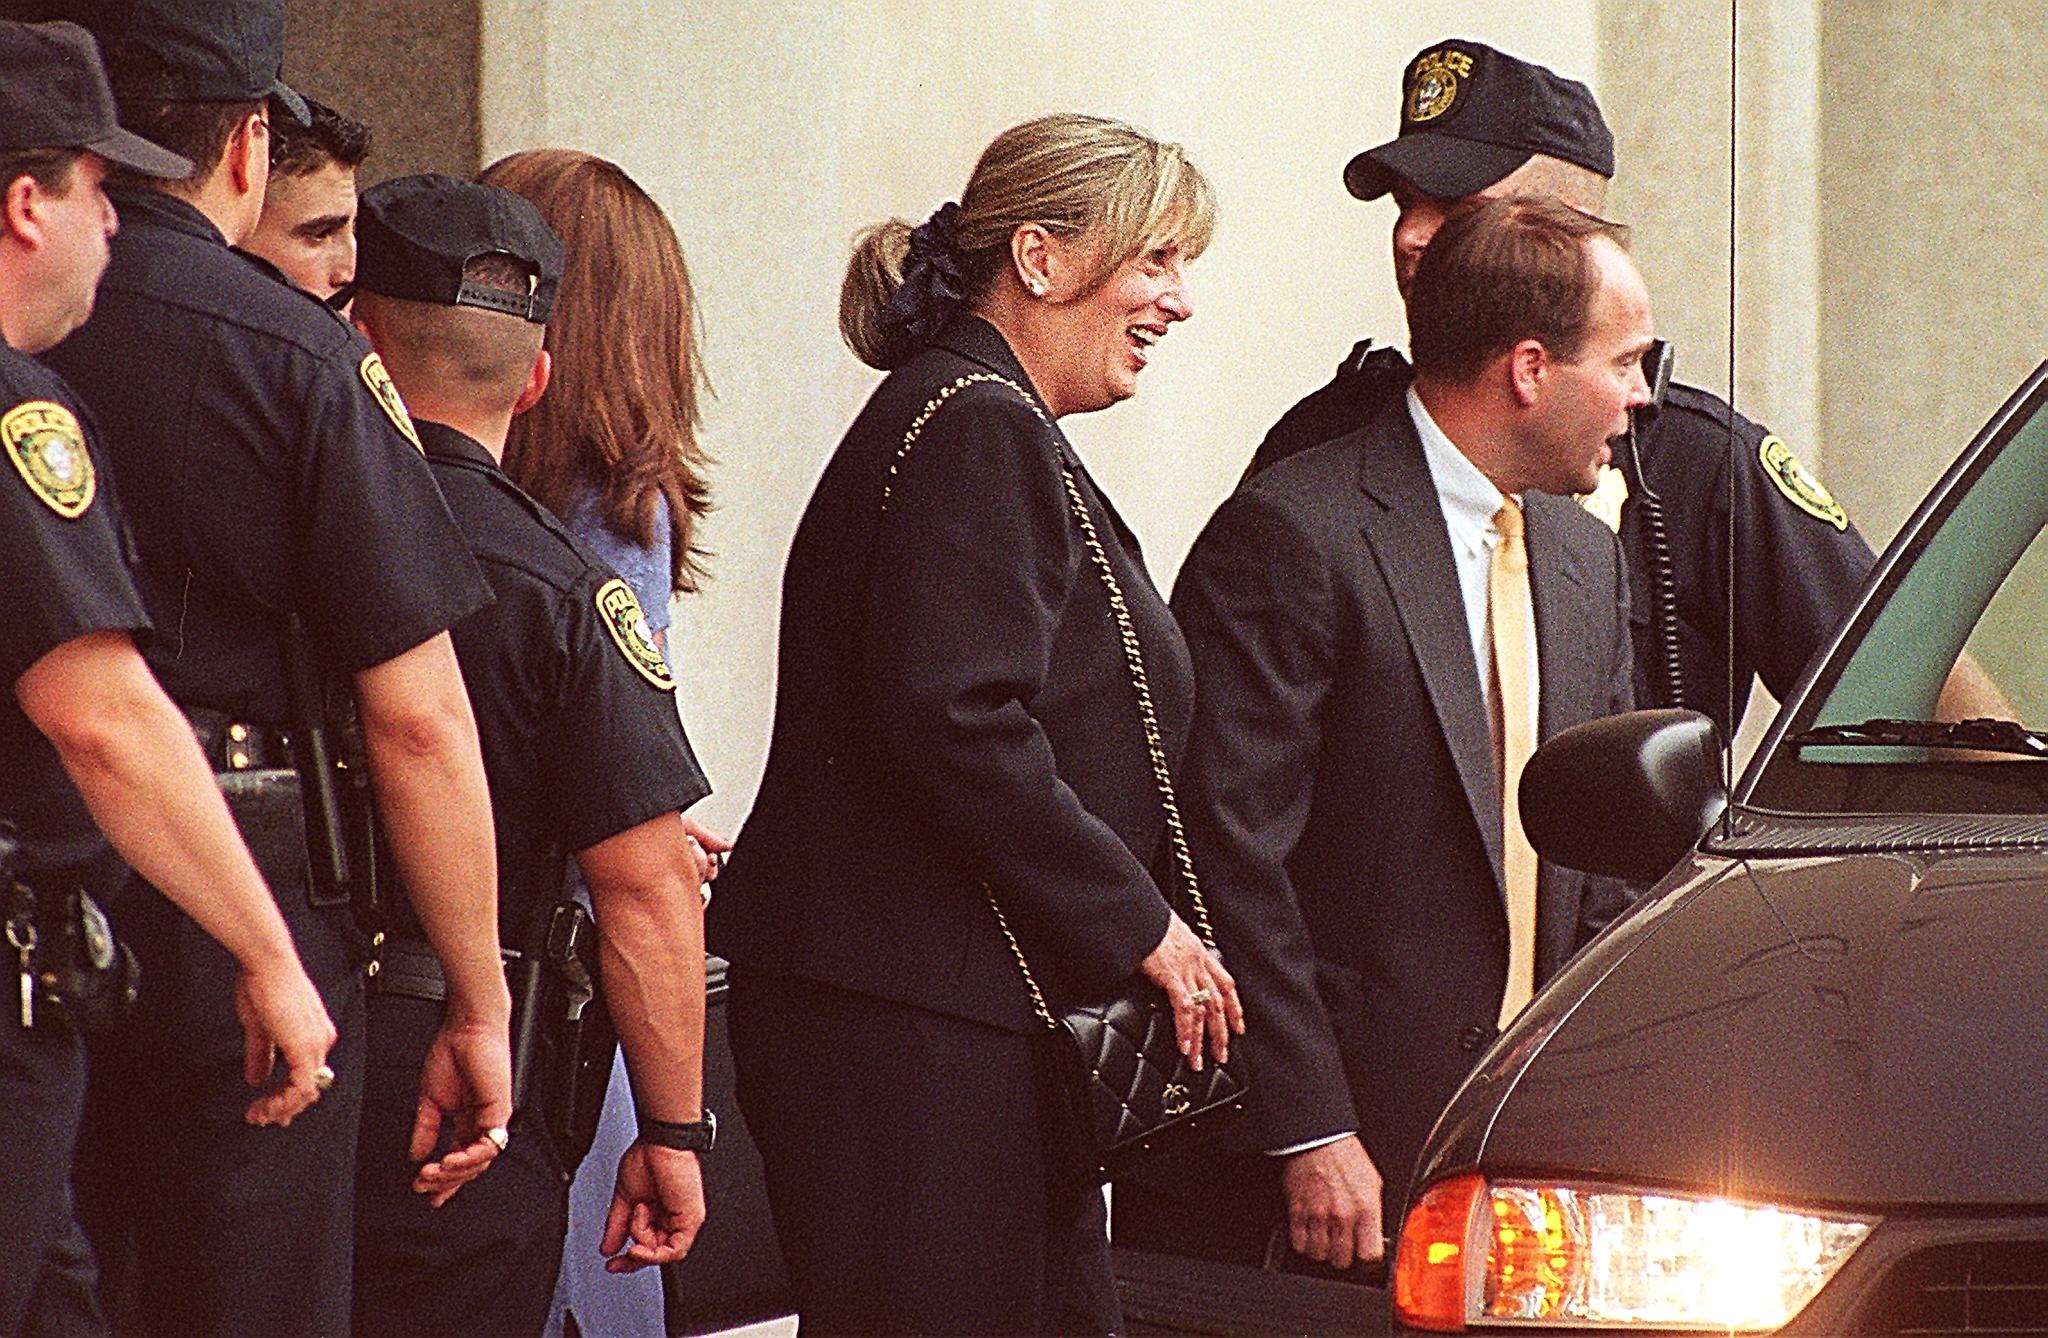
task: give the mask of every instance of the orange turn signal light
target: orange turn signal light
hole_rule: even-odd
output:
[[[1409,1212],[1402,1227],[1393,1276],[1393,1305],[1400,1322],[1412,1328],[1443,1332],[1464,1332],[1467,1313],[1467,1253],[1470,1248],[1473,1212],[1486,1192],[1486,1183],[1480,1175],[1468,1173],[1431,1184]]]

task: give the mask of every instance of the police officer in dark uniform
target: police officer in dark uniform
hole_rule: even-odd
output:
[[[91,1256],[74,1218],[70,1179],[86,1075],[78,1023],[118,1001],[130,982],[84,894],[106,894],[125,874],[99,829],[226,945],[241,969],[251,1084],[269,1083],[273,1051],[283,1052],[289,1078],[247,1106],[249,1123],[287,1123],[317,1099],[334,1030],[184,720],[148,672],[133,639],[151,626],[125,566],[125,534],[88,440],[85,415],[65,383],[30,357],[65,336],[89,313],[115,221],[100,184],[110,162],[139,173],[185,174],[189,162],[122,130],[91,37],[75,25],[0,23],[0,448],[12,468],[0,469],[0,674],[11,689],[0,701],[0,913],[13,983],[0,1025],[0,1334],[100,1332]]]
[[[1842,507],[1779,439],[1704,389],[1673,384],[1662,406],[1636,434],[1641,471],[1621,470],[1632,501],[1620,506],[1619,533],[1630,565],[1639,706],[1685,705],[1712,715],[1727,737],[1757,675],[1781,698],[1844,616],[1875,559]],[[1415,264],[1443,217],[1464,200],[1520,193],[1555,195],[1582,209],[1599,212],[1614,166],[1612,137],[1587,87],[1475,41],[1438,42],[1418,54],[1405,71],[1398,137],[1352,158],[1345,171],[1346,188],[1363,201],[1391,193],[1400,211],[1394,230],[1395,275],[1404,295]],[[1363,341],[1345,358],[1332,382],[1292,407],[1262,440],[1248,472],[1352,430],[1409,384],[1411,369],[1401,353]],[[1653,620],[1659,597],[1653,526],[1645,523],[1645,493],[1661,507],[1677,633],[1677,700]],[[1737,533],[1736,606],[1741,610],[1732,644],[1728,637],[1728,519],[1732,501]],[[1732,658],[1736,684],[1735,719],[1728,716],[1726,683]]]
[[[284,16],[277,0],[133,0],[100,38],[124,120],[196,164],[184,181],[122,182],[112,192],[122,224],[93,317],[47,356],[96,417],[137,543],[143,604],[163,633],[148,649],[151,665],[199,730],[305,961],[341,1031],[332,1093],[286,1131],[256,1138],[239,1123],[241,1049],[231,970],[182,917],[148,896],[110,907],[151,982],[135,1020],[95,1049],[79,1180],[81,1215],[109,1274],[101,1295],[139,1305],[138,1326],[164,1332],[346,1333],[348,1326],[354,1168],[363,1074],[362,959],[340,866],[347,846],[320,795],[349,800],[319,756],[328,723],[319,699],[354,700],[363,753],[345,776],[364,777],[420,918],[449,968],[449,999],[420,1079],[423,1137],[453,1117],[463,1145],[418,1172],[422,1190],[441,1195],[488,1166],[510,1117],[509,1000],[496,942],[494,855],[481,757],[448,630],[490,595],[440,497],[396,392],[368,344],[314,300],[229,248],[257,223],[267,179],[269,114],[298,102],[278,81]],[[284,813],[267,780],[296,773]]]
[[[621,1271],[682,1258],[704,1214],[697,1154],[710,1149],[713,1127],[700,1097],[705,964],[697,865],[678,813],[709,792],[677,717],[673,679],[628,585],[500,470],[510,420],[543,394],[550,365],[542,334],[562,272],[563,249],[532,204],[512,192],[429,174],[382,183],[361,198],[356,316],[411,406],[427,458],[497,597],[453,632],[482,735],[497,828],[500,930],[517,984],[516,1035],[560,1021],[539,1002],[552,996],[548,975],[566,964],[548,950],[583,913],[563,896],[566,857],[574,853],[589,885],[604,946],[601,979],[623,1044],[641,1122],[640,1139],[623,1157],[603,1248]],[[359,1334],[539,1333],[546,1321],[567,1223],[566,1188],[580,1148],[559,1145],[566,1111],[549,1108],[565,1047],[539,1035],[514,1058],[519,1104],[509,1147],[493,1172],[437,1213],[409,1191],[401,1160],[412,1127],[408,1078],[435,1029],[441,973],[415,925],[400,917],[384,940],[369,1007],[372,1064],[359,1159],[355,1317]]]

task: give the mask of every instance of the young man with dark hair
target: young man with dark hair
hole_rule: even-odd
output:
[[[1627,586],[1616,536],[1567,496],[1591,488],[1629,409],[1649,399],[1639,360],[1653,338],[1647,295],[1613,228],[1555,201],[1508,198],[1451,217],[1417,267],[1408,289],[1419,363],[1413,384],[1351,431],[1249,478],[1206,525],[1182,568],[1172,602],[1196,666],[1197,700],[1181,798],[1221,948],[1246,998],[1253,1124],[1266,1160],[1244,1170],[1270,1194],[1275,1172],[1294,1250],[1340,1269],[1382,1254],[1423,1137],[1478,1053],[1581,943],[1627,904],[1622,887],[1537,861],[1512,800],[1523,762],[1544,737],[1632,705]],[[1201,1220],[1219,1236],[1266,1199],[1247,1192]],[[1268,1223],[1251,1218],[1252,1250]]]
[[[270,263],[298,286],[326,302],[352,284],[356,263],[357,172],[371,150],[369,127],[314,99],[306,98],[312,124],[303,127],[286,117],[273,125],[270,176],[258,225],[240,244],[241,249]]]
[[[602,1248],[621,1272],[681,1259],[705,1214],[698,1154],[710,1151],[712,1126],[701,1105],[704,1004],[702,904],[694,855],[679,814],[710,791],[677,718],[673,679],[628,585],[506,476],[500,467],[511,422],[543,395],[551,366],[542,335],[562,272],[562,247],[531,203],[505,190],[429,174],[382,183],[363,197],[362,274],[353,317],[375,344],[415,414],[425,453],[498,598],[457,625],[453,634],[482,734],[498,834],[501,937],[527,953],[580,913],[563,904],[565,862],[573,856],[588,883],[603,951],[598,980],[628,1064],[641,1135],[620,1160]],[[412,1122],[406,1077],[433,1032],[436,963],[412,924],[393,923],[368,1009],[373,1060],[359,1159],[355,1317],[358,1334],[538,1333],[545,1324],[568,1223],[564,1186],[574,1164],[555,1136],[568,1112],[549,1109],[568,1046],[548,1035],[525,1058],[519,1133],[494,1173],[437,1213],[408,1192],[402,1159]],[[519,1015],[541,1005],[523,994],[545,977],[525,976]]]
[[[97,465],[84,414],[68,386],[31,358],[71,332],[90,313],[116,222],[101,183],[113,164],[139,174],[182,175],[190,163],[121,129],[91,38],[75,25],[0,23],[0,446],[13,468],[0,471],[0,678],[11,690],[0,698],[0,917],[21,988],[0,1020],[0,1333],[89,1333],[99,1329],[91,1257],[74,1219],[70,1176],[86,1077],[77,1017],[57,987],[78,965],[71,942],[96,913],[88,898],[117,894],[125,875],[108,842],[231,953],[235,994],[243,1009],[243,1080],[248,1124],[288,1124],[319,1098],[334,1029],[184,719],[151,675],[134,641],[151,629],[126,567],[124,529]],[[273,1062],[282,1055],[285,1081],[273,1085]]]
[[[278,78],[284,29],[281,0],[134,0],[100,37],[116,71],[115,92],[145,123],[185,134],[195,165],[187,179],[113,191],[121,228],[92,319],[47,355],[98,419],[138,546],[145,605],[166,632],[150,663],[200,732],[233,803],[249,806],[277,787],[333,785],[344,823],[333,828],[324,803],[269,808],[257,856],[340,1031],[332,1092],[287,1131],[253,1139],[230,1115],[241,1068],[229,982],[204,943],[149,898],[128,898],[117,916],[152,982],[132,1023],[96,1044],[79,1183],[82,1215],[108,1268],[134,1257],[139,1327],[177,1333],[347,1333],[354,1161],[364,1070],[362,961],[349,901],[353,860],[329,857],[368,844],[356,817],[362,776],[425,932],[447,969],[448,998],[419,1079],[418,1123],[429,1142],[451,1120],[461,1146],[419,1170],[414,1187],[441,1199],[484,1170],[503,1144],[510,1115],[509,1000],[496,937],[494,850],[482,760],[448,629],[491,597],[427,470],[402,404],[369,345],[316,303],[229,249],[256,225],[268,179],[270,106],[304,112]],[[315,744],[321,728],[337,749],[359,724],[362,763],[331,776]]]

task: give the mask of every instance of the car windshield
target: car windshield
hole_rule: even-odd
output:
[[[2048,739],[2048,500],[2048,364],[2042,364],[1957,461],[1880,560],[1873,588],[1807,692],[1789,702],[1739,802],[1754,809],[1809,815],[1922,813],[2005,815],[2048,814]]]

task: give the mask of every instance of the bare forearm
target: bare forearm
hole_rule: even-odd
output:
[[[495,853],[489,804],[480,763],[464,758],[458,746],[427,755],[394,758],[370,742],[369,757],[379,811],[413,909],[447,976],[451,1001],[470,1002],[495,998],[505,985],[498,941]]]
[[[413,909],[447,976],[451,1012],[497,1017],[510,1012],[497,935],[497,876],[491,811],[475,725],[448,640],[446,634],[357,676],[366,747],[378,810]]]
[[[702,907],[696,863],[677,817],[667,815],[584,852],[580,858],[591,891],[600,929],[602,982],[608,1008],[625,1056],[637,1106],[655,1119],[686,1122],[699,1119],[702,1109],[702,1059],[705,1023],[705,991]]]
[[[25,711],[49,739],[96,823],[122,857],[251,971],[296,962],[292,940],[273,899],[241,839],[188,723],[158,684],[126,635],[104,632],[60,646],[35,664],[16,687]]]

